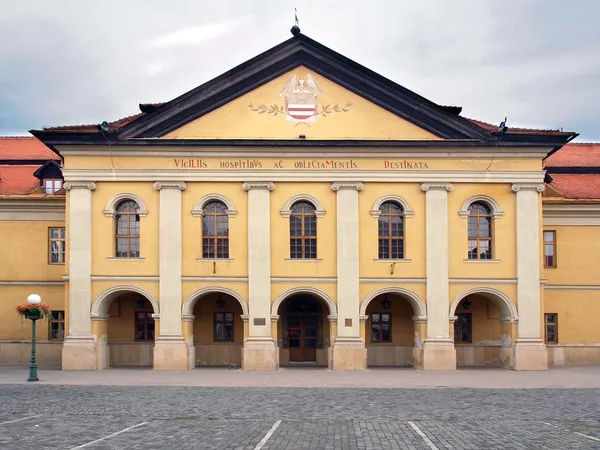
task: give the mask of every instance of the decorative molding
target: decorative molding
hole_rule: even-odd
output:
[[[365,316],[368,305],[372,300],[381,295],[388,294],[395,294],[399,295],[410,302],[415,316],[427,316],[427,310],[425,302],[414,292],[408,289],[401,287],[383,287],[372,292],[366,297],[365,297],[360,306],[360,315]]]
[[[382,278],[367,277],[363,278],[359,278],[359,283],[372,284],[426,284],[426,278]]]
[[[231,172],[220,169],[204,169],[200,171],[193,171],[181,169],[131,169],[63,169],[63,176],[72,179],[81,179],[93,181],[168,181],[178,177],[186,181],[213,182],[246,182],[243,184],[258,184],[265,188],[269,185],[274,186],[274,182],[327,182],[338,181],[343,184],[348,184],[345,180],[351,179],[357,176],[357,170],[337,170],[333,171],[323,170],[310,171],[284,170],[257,169]],[[418,183],[447,184],[447,180],[451,179],[453,183],[543,183],[544,171],[497,171],[471,170],[418,170],[403,172],[399,172],[388,170],[367,170],[360,170],[361,182],[367,182]],[[272,182],[263,182],[264,178],[270,178]]]
[[[427,316],[413,316],[411,318],[414,323],[426,323],[427,321]]]
[[[230,263],[228,262],[232,262],[235,260],[232,258],[196,258],[196,262],[209,262],[207,263],[214,262],[225,262]]]
[[[453,185],[450,183],[423,183],[420,185],[420,189],[424,192],[426,192],[430,190],[445,190],[449,192],[449,191],[453,190]]]
[[[337,322],[338,318],[338,316],[336,315],[326,315],[327,319],[330,323],[333,322]]]
[[[367,319],[368,321],[368,316],[366,315],[360,315],[359,318],[359,322],[362,323],[366,323]]]
[[[206,204],[212,201],[217,201],[221,202],[226,205],[227,209],[225,212],[228,217],[236,217],[237,211],[233,203],[229,198],[221,194],[215,193],[211,193],[205,195],[198,200],[191,211],[192,216],[197,217],[203,217],[203,210]]]
[[[373,218],[378,218],[381,213],[380,208],[383,203],[390,201],[398,203],[402,206],[404,218],[409,218],[413,217],[414,213],[407,200],[403,197],[399,195],[395,194],[388,194],[378,198],[374,203],[370,212]]]
[[[133,292],[144,296],[151,304],[153,308],[154,314],[160,314],[159,304],[157,300],[154,296],[144,289],[134,285],[119,285],[108,288],[99,294],[93,301],[91,307],[91,313],[92,317],[108,314],[108,308],[111,302],[120,295]]]
[[[194,291],[186,298],[182,305],[182,315],[192,315],[194,307],[198,299],[205,295],[213,293],[220,293],[228,295],[237,300],[242,309],[242,316],[248,316],[249,314],[247,302],[245,300],[239,293],[227,287],[219,286],[202,287]]]
[[[145,257],[107,257],[106,259],[109,261],[121,261],[134,262],[138,262],[145,261]]]
[[[93,181],[68,181],[63,183],[63,187],[65,190],[78,189],[87,189],[92,191],[96,189],[96,183]]]
[[[288,262],[292,262],[311,263],[320,263],[324,260],[317,258],[312,259],[306,258],[286,258],[285,261]]]
[[[540,193],[544,191],[545,187],[544,183],[537,184],[515,183],[514,182],[511,186],[511,190],[514,192],[525,191],[536,191]]]
[[[64,286],[66,282],[62,281],[0,281],[0,286],[12,287],[23,286]]]
[[[190,314],[182,314],[181,317],[182,321],[185,322],[194,322],[195,316],[196,315]]]
[[[153,185],[154,189],[159,191],[162,189],[178,189],[182,191],[186,190],[186,183],[182,181],[178,182],[168,181],[156,181]]]
[[[544,287],[545,290],[596,290],[600,290],[600,285],[550,285],[546,284]]]
[[[159,282],[159,276],[111,276],[91,275],[91,281],[96,282],[117,281],[140,282]]]
[[[501,279],[485,278],[449,278],[449,284],[508,284],[513,285],[517,284],[517,278],[505,278]]]
[[[337,277],[271,277],[271,283],[277,284],[284,283],[322,283],[326,284],[337,283]]]
[[[331,185],[332,190],[337,192],[338,190],[343,189],[350,189],[354,190],[361,191],[364,189],[364,184],[361,182],[347,182],[342,181],[338,182],[333,182]]]
[[[270,317],[270,321],[273,323],[277,323],[280,317],[279,315],[271,315]]]
[[[248,283],[248,277],[222,277],[200,276],[182,276],[181,279],[182,282],[215,282],[244,283]]]
[[[65,218],[66,204],[64,196],[48,197],[41,198],[22,198],[8,197],[0,198],[0,221],[51,221],[64,222]]]
[[[464,259],[463,262],[466,263],[500,263],[501,261],[502,260],[494,259]]]
[[[132,200],[136,202],[139,208],[137,214],[141,217],[145,217],[148,213],[145,203],[140,197],[134,194],[128,193],[119,193],[110,198],[107,203],[103,212],[106,217],[110,217],[114,218],[117,214],[116,208],[118,204],[125,200]]]
[[[377,258],[379,259],[374,259],[374,262],[377,263],[387,263],[391,264],[402,263],[409,263],[413,260],[411,259],[381,259]]]
[[[252,189],[265,189],[269,191],[273,191],[275,188],[275,186],[273,182],[256,181],[252,181],[248,182],[244,182],[242,185],[242,189],[246,191],[248,191]]]
[[[489,196],[485,195],[476,195],[466,199],[463,203],[459,214],[461,218],[466,219],[469,217],[469,208],[472,203],[478,202],[482,202],[486,204],[490,207],[492,219],[497,219],[501,218],[504,214],[499,205],[497,201],[493,198]]]
[[[452,318],[454,315],[457,307],[463,299],[470,295],[477,294],[482,295],[495,302],[499,307],[501,312],[502,318],[510,318],[516,320],[518,319],[518,312],[516,306],[507,294],[495,288],[487,287],[473,287],[465,290],[458,294],[454,299],[450,307],[449,314]]]
[[[315,209],[315,214],[317,218],[322,218],[326,212],[321,204],[317,198],[309,194],[298,194],[288,199],[283,206],[281,212],[282,217],[289,218],[291,214],[291,209],[294,204],[300,201],[305,201],[311,203]]]
[[[317,288],[310,286],[298,286],[286,290],[281,294],[279,296],[272,305],[271,310],[271,315],[277,315],[280,305],[288,298],[293,295],[300,294],[312,294],[327,304],[329,311],[329,315],[337,316],[337,307],[335,301],[325,292]]]
[[[543,202],[543,226],[600,226],[600,202],[596,203],[551,203]]]

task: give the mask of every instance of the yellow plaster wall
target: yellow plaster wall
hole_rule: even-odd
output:
[[[158,243],[159,205],[159,192],[154,189],[151,182],[98,182],[92,196],[92,208],[93,248],[92,275],[117,275],[158,276]],[[148,215],[140,219],[140,256],[143,260],[130,260],[123,258],[116,260],[108,259],[115,256],[115,218],[104,216],[103,212],[109,200],[116,194],[129,193],[134,194],[143,200],[148,211]]]
[[[425,277],[425,196],[418,183],[365,183],[364,190],[359,193],[360,258],[360,277],[403,278],[416,278]],[[371,211],[376,200],[385,195],[397,194],[407,200],[414,213],[413,217],[404,220],[405,246],[405,258],[411,262],[396,263],[394,267],[388,262],[375,262],[378,257],[378,219],[371,216]]]
[[[135,303],[139,298],[138,294],[129,293],[131,294],[124,294],[112,301],[108,309],[109,317],[107,321],[107,339],[108,343],[121,342],[131,342],[135,341],[135,312],[153,312],[150,302],[145,301],[143,306],[139,306]]]
[[[381,306],[384,296],[377,297],[367,306],[367,316],[365,341],[367,345],[375,345],[379,346],[394,345],[412,346],[414,343],[414,324],[412,318],[414,315],[411,304],[406,299],[394,294],[388,294],[387,298],[390,303],[390,308],[386,310]],[[371,318],[373,313],[391,313],[392,341],[388,343],[379,342],[372,343],[371,323],[372,324]]]
[[[516,278],[516,194],[510,190],[510,184],[470,184],[454,183],[454,189],[448,195],[449,233],[449,274],[450,278]],[[504,213],[502,218],[492,220],[492,235],[493,239],[492,256],[493,261],[466,261],[468,257],[468,219],[463,219],[458,215],[465,200],[475,195],[486,195],[495,199]]]
[[[168,139],[185,138],[192,139],[215,138],[297,138],[299,133],[304,133],[310,139],[423,139],[434,140],[438,137],[383,109],[308,69],[300,66],[244,95],[164,136]],[[288,80],[294,75],[307,81],[307,73],[311,74],[322,91],[318,93],[318,112],[324,107],[338,105],[340,112],[325,113],[312,122],[302,122],[300,126],[295,126],[299,122],[287,120],[285,114],[255,111],[251,109],[264,105],[268,107],[276,106],[285,109],[285,97],[280,95]]]
[[[240,182],[228,183],[187,183],[186,189],[182,195],[183,276],[234,276],[238,277],[247,276],[247,255],[248,247],[247,238],[248,234],[247,217],[247,194],[242,188]],[[192,216],[191,212],[197,202],[206,195],[212,193],[217,193],[230,199],[233,203],[237,213],[234,217],[229,217],[229,261],[212,262],[208,261],[196,261],[202,258],[202,218]]]
[[[336,261],[337,255],[336,244],[336,193],[332,191],[330,183],[277,183],[275,189],[271,194],[271,272],[273,277],[336,277]],[[290,219],[282,217],[281,212],[286,201],[297,194],[308,194],[316,198],[326,212],[323,218],[317,218],[317,262],[302,260],[290,260]]]
[[[558,314],[558,334],[559,344],[596,344],[600,343],[600,329],[597,318],[600,311],[600,291],[596,290],[592,291],[570,290],[550,290],[546,289],[544,295],[544,313],[554,313]]]
[[[65,227],[65,222],[61,221],[0,221],[0,234],[4,237],[1,252],[3,262],[0,266],[0,281],[62,281],[62,277],[65,272],[65,265],[49,264],[49,228],[58,227]]]

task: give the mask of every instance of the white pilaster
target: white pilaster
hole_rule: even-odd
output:
[[[541,233],[539,217],[540,213],[540,194],[544,189],[544,184],[514,184],[510,187],[516,195],[517,266],[517,299],[519,319],[518,324],[518,336],[514,346],[515,356],[514,370],[547,370],[548,366],[546,348],[541,336],[541,308],[540,285],[540,245]]]
[[[359,210],[358,193],[364,189],[362,182],[334,182],[331,186],[333,191],[337,192],[336,196],[337,226],[337,303],[338,309],[337,334],[334,345],[331,366],[332,370],[366,370],[366,350],[360,334],[359,265]]]
[[[182,192],[186,187],[185,182],[156,182],[153,187],[160,192],[159,231],[159,292],[160,314],[160,334],[156,340],[154,352],[154,370],[185,370],[189,368],[188,353],[186,344],[182,334],[182,319],[181,315],[182,301],[182,288],[181,284],[182,270],[182,207],[181,202]]]
[[[62,362],[62,370],[93,370],[97,369],[96,344],[93,337],[90,312],[92,299],[91,275],[92,269],[92,192],[96,187],[94,182],[73,182],[65,182],[63,186],[69,193],[69,221],[68,225],[69,257],[69,331],[63,345]]]
[[[454,188],[451,183],[423,183],[420,188],[426,194],[426,256],[427,320],[427,336],[423,345],[423,370],[456,370],[456,357],[453,343],[450,338],[449,325],[449,263],[448,220],[448,192]]]
[[[241,187],[248,192],[248,276],[249,298],[249,335],[244,344],[243,354],[244,370],[274,370],[278,368],[278,351],[271,333],[271,289],[270,285],[271,269],[270,261],[271,255],[270,243],[271,239],[270,226],[270,193],[276,187],[270,182],[245,182]]]

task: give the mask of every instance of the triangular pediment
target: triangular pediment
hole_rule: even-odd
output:
[[[153,110],[119,130],[119,139],[143,138],[194,139],[297,139],[301,133],[308,139],[434,140],[445,139],[482,139],[488,135],[486,130],[461,117],[457,113],[436,104],[352,61],[303,35],[300,34],[187,93]]]
[[[382,108],[303,66],[300,66],[218,108],[164,135],[164,139],[296,139],[300,136],[309,139],[435,140],[441,138],[434,134]]]

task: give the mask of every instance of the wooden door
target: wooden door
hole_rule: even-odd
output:
[[[288,342],[290,362],[316,362],[316,354],[318,334],[318,315],[312,315],[301,316],[295,315],[291,315],[287,317],[287,324]]]

